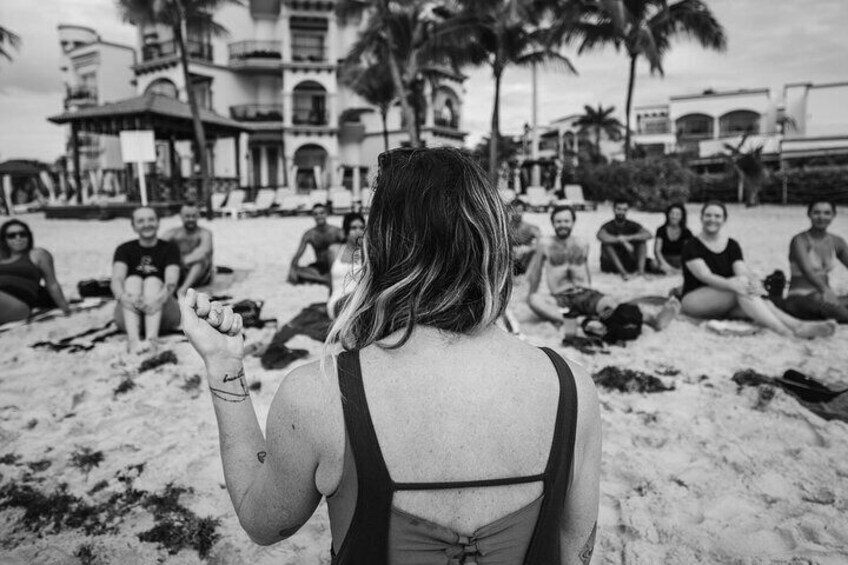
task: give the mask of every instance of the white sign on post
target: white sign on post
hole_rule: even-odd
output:
[[[135,163],[137,172],[140,182],[142,205],[147,205],[147,198],[146,181],[142,165],[143,163],[156,161],[156,157],[154,133],[152,130],[136,130],[132,131],[120,131],[120,144],[123,163]]]

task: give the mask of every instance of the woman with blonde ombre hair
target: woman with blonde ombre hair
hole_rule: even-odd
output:
[[[221,448],[227,486],[242,526],[257,543],[270,544],[291,536],[309,519],[323,496],[327,498],[334,564],[588,563],[593,549],[599,501],[600,427],[596,389],[587,374],[549,349],[536,349],[495,325],[508,303],[512,287],[508,223],[503,203],[479,166],[460,149],[398,149],[382,154],[363,243],[364,261],[360,279],[331,330],[327,348],[341,351],[292,370],[281,384],[269,412],[265,437],[256,419],[242,370],[243,346],[240,317],[203,295],[189,291],[183,305],[184,329],[205,362],[220,430]]]

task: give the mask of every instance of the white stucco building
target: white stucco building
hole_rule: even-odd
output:
[[[383,151],[382,123],[378,111],[338,81],[339,62],[357,38],[363,19],[343,23],[335,15],[335,2],[327,0],[249,0],[243,6],[227,5],[214,15],[214,20],[227,28],[229,34],[220,38],[207,32],[190,33],[189,42],[191,86],[201,106],[246,124],[251,131],[238,140],[219,139],[211,150],[213,176],[236,179],[241,187],[292,187],[303,193],[315,188],[363,185],[376,166],[377,155]],[[137,95],[151,92],[186,100],[186,87],[171,29],[163,26],[138,26],[140,55],[133,69],[137,83]],[[463,76],[443,80],[435,90],[427,90],[427,104],[421,138],[428,145],[462,145],[465,135],[462,131]],[[400,107],[393,107],[388,115],[389,147],[399,146],[409,138],[401,125]],[[176,145],[184,175],[192,173],[189,143]]]

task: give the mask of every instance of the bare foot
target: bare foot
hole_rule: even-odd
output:
[[[150,344],[146,341],[140,341],[136,343],[132,343],[128,344],[128,349],[129,353],[137,355],[141,355],[145,353],[150,350]]]
[[[631,275],[628,273],[621,274],[621,276],[623,281],[627,281],[631,279]]]
[[[663,306],[650,325],[657,331],[661,331],[666,328],[681,310],[681,302],[675,297],[670,297]]]
[[[820,337],[830,337],[835,331],[836,327],[828,322],[803,322],[795,331],[795,336],[804,339],[814,339]]]

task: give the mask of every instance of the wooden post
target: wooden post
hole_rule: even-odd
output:
[[[72,148],[74,167],[74,178],[76,185],[77,194],[76,195],[78,205],[83,203],[82,196],[82,180],[79,153],[78,123],[71,121],[72,144]]]
[[[240,134],[235,134],[233,138],[234,144],[235,166],[235,170],[238,188],[242,186],[241,173],[241,167],[240,144]]]

